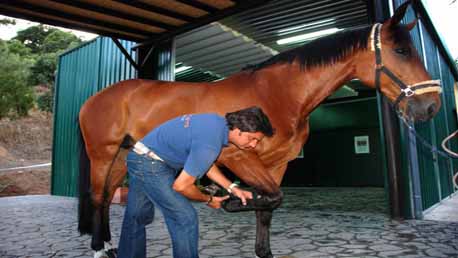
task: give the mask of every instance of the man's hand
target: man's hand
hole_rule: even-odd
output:
[[[213,196],[211,202],[210,201],[207,205],[212,208],[217,209],[221,208],[221,203],[225,200],[229,198],[229,196],[228,195],[221,197]]]
[[[253,199],[253,195],[252,192],[246,191],[241,189],[237,187],[233,187],[232,190],[232,194],[236,196],[240,199],[241,199],[243,205],[246,205],[247,203],[246,199]]]

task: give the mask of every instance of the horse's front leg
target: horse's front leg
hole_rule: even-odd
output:
[[[272,216],[272,211],[256,211],[256,239],[255,248],[256,256],[260,258],[273,258],[270,246],[270,231]]]
[[[224,205],[226,210],[228,206],[234,209],[229,211],[237,211],[256,210],[257,225],[255,250],[257,257],[264,258],[273,258],[270,246],[270,229],[273,210],[277,208],[281,203],[283,195],[279,188],[280,181],[284,171],[280,177],[265,168],[258,156],[253,153],[239,152],[234,154],[224,156],[221,162],[243,181],[256,189],[255,190],[253,201],[249,199],[245,208],[238,199],[233,199]]]

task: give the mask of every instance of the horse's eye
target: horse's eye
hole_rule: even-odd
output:
[[[405,48],[396,48],[395,51],[397,54],[404,56],[409,56],[410,54],[410,53],[409,49]]]

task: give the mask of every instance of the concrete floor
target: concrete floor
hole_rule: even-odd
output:
[[[458,257],[458,220],[450,221],[419,220],[393,221],[388,217],[384,190],[377,188],[286,188],[284,203],[274,214],[271,232],[272,250],[277,257],[299,258],[316,257],[336,258],[341,257],[385,257],[422,258]],[[90,249],[90,237],[79,235],[76,230],[77,206],[76,199],[56,196],[25,196],[0,198],[0,258],[39,257],[92,257],[93,253]],[[202,204],[196,204],[199,213],[200,225],[200,239],[199,246],[201,258],[254,257],[255,227],[255,219],[253,213],[245,213],[229,214],[219,210],[212,210]],[[160,258],[171,257],[171,243],[161,215],[158,211],[156,219],[148,228],[148,257]],[[111,209],[111,224],[114,244],[117,245],[124,207],[119,205],[113,205]],[[452,202],[456,205],[455,197]]]
[[[455,194],[448,198],[444,200],[439,204],[429,210],[425,213],[424,218],[425,220],[429,220],[449,222],[458,222],[458,195],[456,192]]]

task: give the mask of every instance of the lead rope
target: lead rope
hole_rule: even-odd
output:
[[[447,148],[446,143],[458,134],[458,130],[457,130],[450,135],[445,138],[442,142],[441,145],[444,150],[444,151],[439,150],[436,146],[434,146],[427,141],[427,140],[417,133],[414,127],[404,118],[400,112],[397,112],[398,116],[403,123],[408,129],[415,137],[415,138],[419,140],[422,145],[428,148],[431,152],[439,155],[445,158],[458,158],[458,153],[454,152]],[[457,171],[452,178],[452,181],[455,189],[458,189],[458,185],[457,181],[458,175],[458,171]]]
[[[458,158],[458,153],[451,151],[446,145],[446,143],[458,134],[458,130],[457,130],[451,134],[444,139],[441,144],[442,147],[451,157]],[[458,175],[458,170],[454,175],[452,180],[454,187],[454,189],[458,189],[458,185],[457,181]]]

